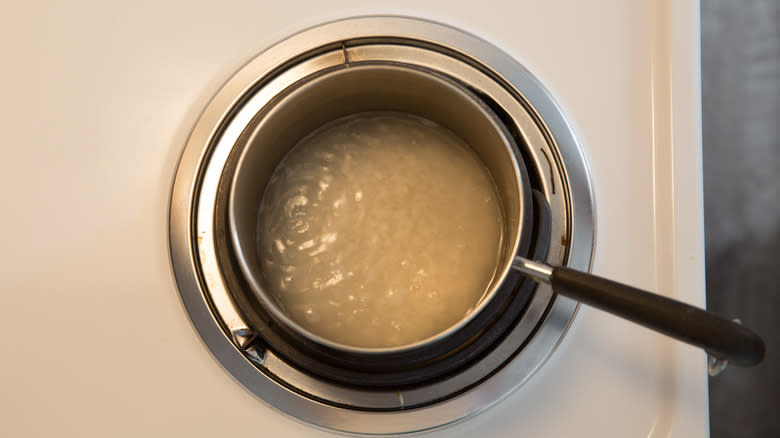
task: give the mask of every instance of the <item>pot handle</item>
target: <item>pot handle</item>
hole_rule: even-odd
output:
[[[626,319],[684,342],[702,348],[712,356],[722,360],[727,360],[740,366],[754,366],[761,362],[765,353],[764,341],[755,333],[737,323],[696,307],[656,294],[587,273],[564,267],[553,267],[517,256],[514,260],[512,267],[538,281],[550,284],[555,292]]]

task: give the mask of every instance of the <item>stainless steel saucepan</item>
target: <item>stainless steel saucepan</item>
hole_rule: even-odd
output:
[[[243,149],[232,174],[228,205],[228,226],[236,260],[248,285],[274,324],[324,362],[334,360],[345,361],[352,367],[383,370],[389,361],[430,361],[474,339],[503,307],[506,297],[501,287],[513,269],[535,281],[551,284],[556,292],[704,349],[713,356],[744,366],[759,364],[764,354],[764,343],[756,334],[736,323],[701,309],[659,295],[561,266],[553,267],[534,260],[528,252],[533,239],[532,224],[535,209],[528,177],[515,141],[501,121],[486,103],[455,80],[423,68],[393,63],[356,62],[317,73],[284,90],[258,114],[242,136]],[[267,292],[257,251],[257,229],[258,211],[264,190],[275,167],[295,144],[318,127],[343,116],[376,110],[405,112],[431,120],[453,131],[473,148],[487,167],[495,181],[505,217],[501,254],[494,279],[473,311],[452,327],[430,338],[411,344],[387,348],[364,348],[336,343],[308,331],[291,319]]]

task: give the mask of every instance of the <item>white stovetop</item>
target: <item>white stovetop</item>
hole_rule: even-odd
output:
[[[0,119],[3,141],[0,168],[1,229],[5,232],[0,257],[0,346],[3,351],[0,436],[319,436],[325,434],[276,413],[232,380],[207,351],[188,320],[176,290],[168,256],[166,228],[169,191],[177,159],[200,112],[225,80],[246,61],[276,40],[321,21],[368,13],[397,13],[439,20],[472,31],[515,56],[551,91],[575,126],[591,164],[597,209],[597,242],[593,272],[697,304],[704,305],[697,2],[600,0],[596,1],[500,2],[501,7],[432,0],[402,0],[389,9],[376,0],[320,2],[137,2],[118,4],[95,1],[40,5],[21,2],[6,5],[0,17]],[[583,308],[558,351],[534,378],[503,402],[478,417],[439,432],[434,436],[628,437],[651,436],[703,437],[708,434],[705,354],[589,308]]]

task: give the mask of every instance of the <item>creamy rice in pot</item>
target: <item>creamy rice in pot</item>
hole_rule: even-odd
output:
[[[324,126],[297,144],[277,167],[265,191],[258,221],[259,246],[265,287],[285,313],[304,328],[331,341],[357,347],[392,347],[424,340],[454,325],[477,305],[494,276],[501,242],[502,214],[496,191],[487,169],[470,147],[452,132],[422,118],[399,113],[376,112],[343,118]]]

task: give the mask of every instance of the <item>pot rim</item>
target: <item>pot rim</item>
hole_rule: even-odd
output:
[[[240,236],[235,212],[237,183],[251,147],[248,143],[241,152],[230,182],[228,198],[228,227],[236,261],[251,290],[271,317],[288,329],[308,340],[334,350],[353,355],[389,355],[403,353],[428,347],[458,332],[484,310],[495,297],[510,270],[513,256],[518,253],[522,241],[530,239],[524,233],[530,214],[530,192],[527,179],[519,165],[520,156],[512,136],[502,122],[481,99],[455,80],[432,70],[415,65],[391,62],[364,61],[351,63],[348,67],[340,67],[315,73],[279,92],[275,101],[255,115],[261,119],[254,127],[255,132],[260,129],[273,111],[309,88],[314,87],[333,76],[368,69],[397,70],[437,82],[478,110],[500,138],[510,162],[517,189],[515,195],[518,199],[518,219],[512,228],[516,228],[515,236],[508,248],[504,249],[496,264],[496,269],[490,282],[477,304],[470,312],[448,328],[424,339],[403,345],[383,347],[361,347],[333,341],[308,330],[289,317],[268,294],[249,261],[242,255],[246,251],[256,251],[255,244],[246,245]],[[502,249],[506,237],[502,232]],[[507,214],[502,204],[502,214]]]

